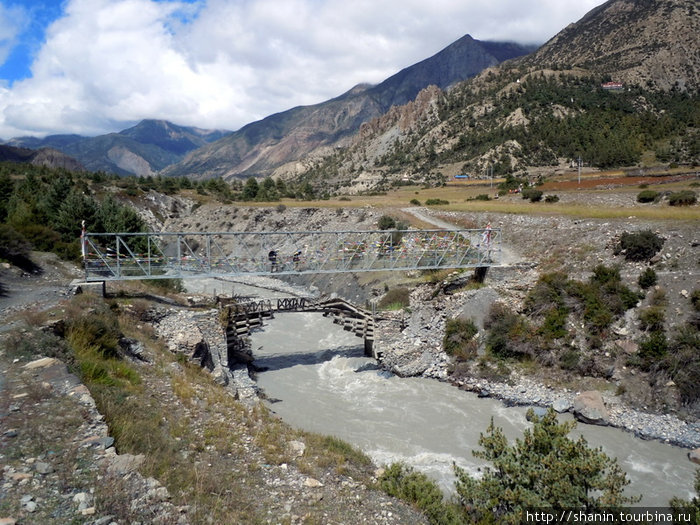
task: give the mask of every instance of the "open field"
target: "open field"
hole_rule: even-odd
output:
[[[561,199],[555,203],[539,202],[535,203],[525,200],[518,194],[507,195],[497,198],[499,180],[489,181],[468,181],[448,184],[437,188],[426,188],[418,186],[403,186],[380,195],[355,195],[323,200],[303,201],[284,199],[281,204],[292,207],[326,207],[330,208],[349,207],[401,208],[415,205],[410,202],[415,199],[423,206],[429,199],[440,199],[450,203],[429,207],[447,211],[480,212],[538,215],[560,215],[573,217],[608,218],[622,218],[635,217],[640,219],[693,221],[700,220],[700,206],[672,207],[666,202],[641,204],[636,201],[636,196],[641,190],[640,186],[660,192],[673,192],[690,189],[697,192],[700,179],[689,173],[686,168],[684,174],[670,173],[662,175],[626,176],[619,171],[583,175],[579,185],[576,174],[569,174],[552,177],[539,187],[546,195],[555,194]],[[275,206],[275,203],[251,203],[252,206]],[[488,195],[491,200],[474,200],[480,195]],[[416,227],[424,226],[412,222]]]

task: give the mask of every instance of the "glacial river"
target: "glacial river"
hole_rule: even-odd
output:
[[[339,437],[366,452],[378,466],[401,460],[436,479],[447,493],[454,489],[453,462],[473,473],[483,464],[472,456],[472,450],[479,448],[478,439],[493,417],[495,424],[501,427],[512,442],[529,424],[525,419],[526,408],[505,406],[497,400],[483,399],[438,381],[420,378],[400,378],[376,369],[374,360],[363,356],[362,341],[321,315],[313,313],[281,313],[252,338],[256,365],[269,368],[258,375],[258,383],[270,399],[270,408],[288,423],[298,428]],[[579,424],[573,433],[576,437],[583,433],[590,446],[601,447],[609,455],[617,457],[631,481],[626,493],[644,496],[640,506],[666,506],[671,496],[692,497],[695,467],[687,458],[687,450],[653,441],[645,441],[618,429]],[[561,415],[561,419],[570,419],[571,415]]]

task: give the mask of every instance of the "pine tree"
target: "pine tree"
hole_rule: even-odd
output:
[[[501,428],[494,426],[493,420],[478,442],[485,450],[473,452],[474,456],[492,462],[493,466],[484,468],[483,478],[477,480],[455,465],[457,492],[461,503],[472,519],[514,524],[521,523],[526,509],[579,509],[587,511],[616,508],[638,501],[639,498],[623,496],[623,490],[629,481],[615,459],[610,458],[599,449],[591,449],[582,436],[576,442],[566,436],[575,426],[574,422],[558,423],[556,414],[551,408],[546,415],[537,418],[531,410],[528,415],[534,422],[532,429],[525,430],[523,437],[510,446]]]

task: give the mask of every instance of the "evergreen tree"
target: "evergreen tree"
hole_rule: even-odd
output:
[[[257,181],[254,177],[249,177],[244,186],[242,196],[243,200],[253,200],[257,197],[259,190],[259,185]]]
[[[97,231],[102,229],[99,219],[97,205],[93,199],[78,191],[73,190],[66,198],[60,208],[57,216],[56,225],[56,230],[61,233],[64,240],[68,242],[77,239],[80,235],[82,220],[85,220],[88,231]]]
[[[8,173],[2,172],[4,173],[0,173],[0,222],[4,221],[7,217],[8,211],[8,206],[9,200],[13,192],[14,188],[14,184]]]
[[[477,480],[455,465],[457,492],[461,503],[472,519],[514,524],[521,523],[526,509],[580,509],[585,511],[618,508],[626,504],[636,502],[639,498],[623,496],[623,490],[629,481],[615,459],[610,458],[599,449],[590,449],[582,436],[576,442],[566,436],[575,426],[574,422],[557,423],[557,414],[550,409],[546,415],[537,418],[531,410],[528,415],[533,421],[533,428],[525,430],[523,437],[510,446],[501,428],[494,427],[493,420],[478,442],[485,450],[473,452],[474,456],[492,462],[493,466],[485,468],[483,477]]]

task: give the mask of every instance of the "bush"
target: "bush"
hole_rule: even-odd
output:
[[[486,346],[495,356],[503,358],[514,357],[521,357],[525,355],[533,355],[534,351],[530,343],[531,334],[525,319],[513,311],[507,306],[501,303],[494,303],[487,315],[484,322],[484,326],[488,331],[486,338]]]
[[[575,370],[579,363],[580,357],[580,353],[575,349],[569,349],[562,354],[559,360],[560,362],[560,367],[565,370]]]
[[[410,306],[410,292],[408,288],[402,287],[398,287],[396,288],[390,289],[378,303],[379,308],[395,310]]]
[[[644,230],[636,233],[623,232],[618,245],[615,251],[616,255],[624,252],[625,259],[632,261],[649,261],[662,247],[665,241],[650,230]]]
[[[537,202],[541,200],[543,195],[543,192],[534,188],[525,188],[522,193],[522,199],[528,199],[532,202]]]
[[[652,306],[639,312],[639,318],[642,330],[651,332],[663,330],[665,319],[665,312],[663,308],[656,306]]]
[[[641,360],[641,368],[648,371],[663,358],[665,357],[668,351],[668,341],[664,332],[662,331],[654,331],[640,340],[639,345],[639,356]]]
[[[461,522],[457,508],[444,502],[442,492],[436,482],[432,480],[422,473],[414,471],[411,467],[398,463],[394,463],[386,469],[378,481],[379,486],[386,494],[408,502],[424,512],[431,524],[456,524]]]
[[[479,194],[473,199],[480,201],[487,201],[491,200],[488,194]]]
[[[396,220],[392,217],[388,215],[384,215],[379,218],[378,223],[378,228],[381,230],[387,230],[392,229],[396,227]]]
[[[696,388],[700,381],[700,354],[698,350],[700,346],[700,330],[688,324],[676,328],[668,345],[668,350],[660,364],[660,368],[666,371],[678,386],[682,403],[689,405],[695,405],[700,399],[700,389]]]
[[[461,360],[466,360],[476,356],[477,346],[473,338],[478,333],[478,329],[472,320],[456,318],[447,320],[443,342],[443,348],[447,354]]]
[[[427,205],[448,205],[449,201],[437,198],[432,198],[434,199],[427,199],[425,203]]]
[[[685,206],[694,205],[697,201],[697,195],[691,190],[684,190],[679,192],[673,193],[669,196],[669,204],[672,206]]]
[[[656,202],[659,198],[659,193],[655,191],[651,190],[645,190],[640,192],[637,196],[637,202],[643,203]]]
[[[27,272],[34,273],[40,269],[32,262],[29,256],[31,248],[30,244],[23,236],[10,226],[4,224],[0,224],[0,260],[4,260]]]
[[[545,202],[548,203],[555,203],[559,201],[559,197],[556,195],[547,195],[545,198]]]
[[[695,310],[700,312],[700,289],[695,289],[692,293],[690,299],[693,306]]]
[[[639,275],[638,282],[639,286],[643,289],[647,289],[655,285],[658,280],[657,275],[653,268],[648,267]]]

